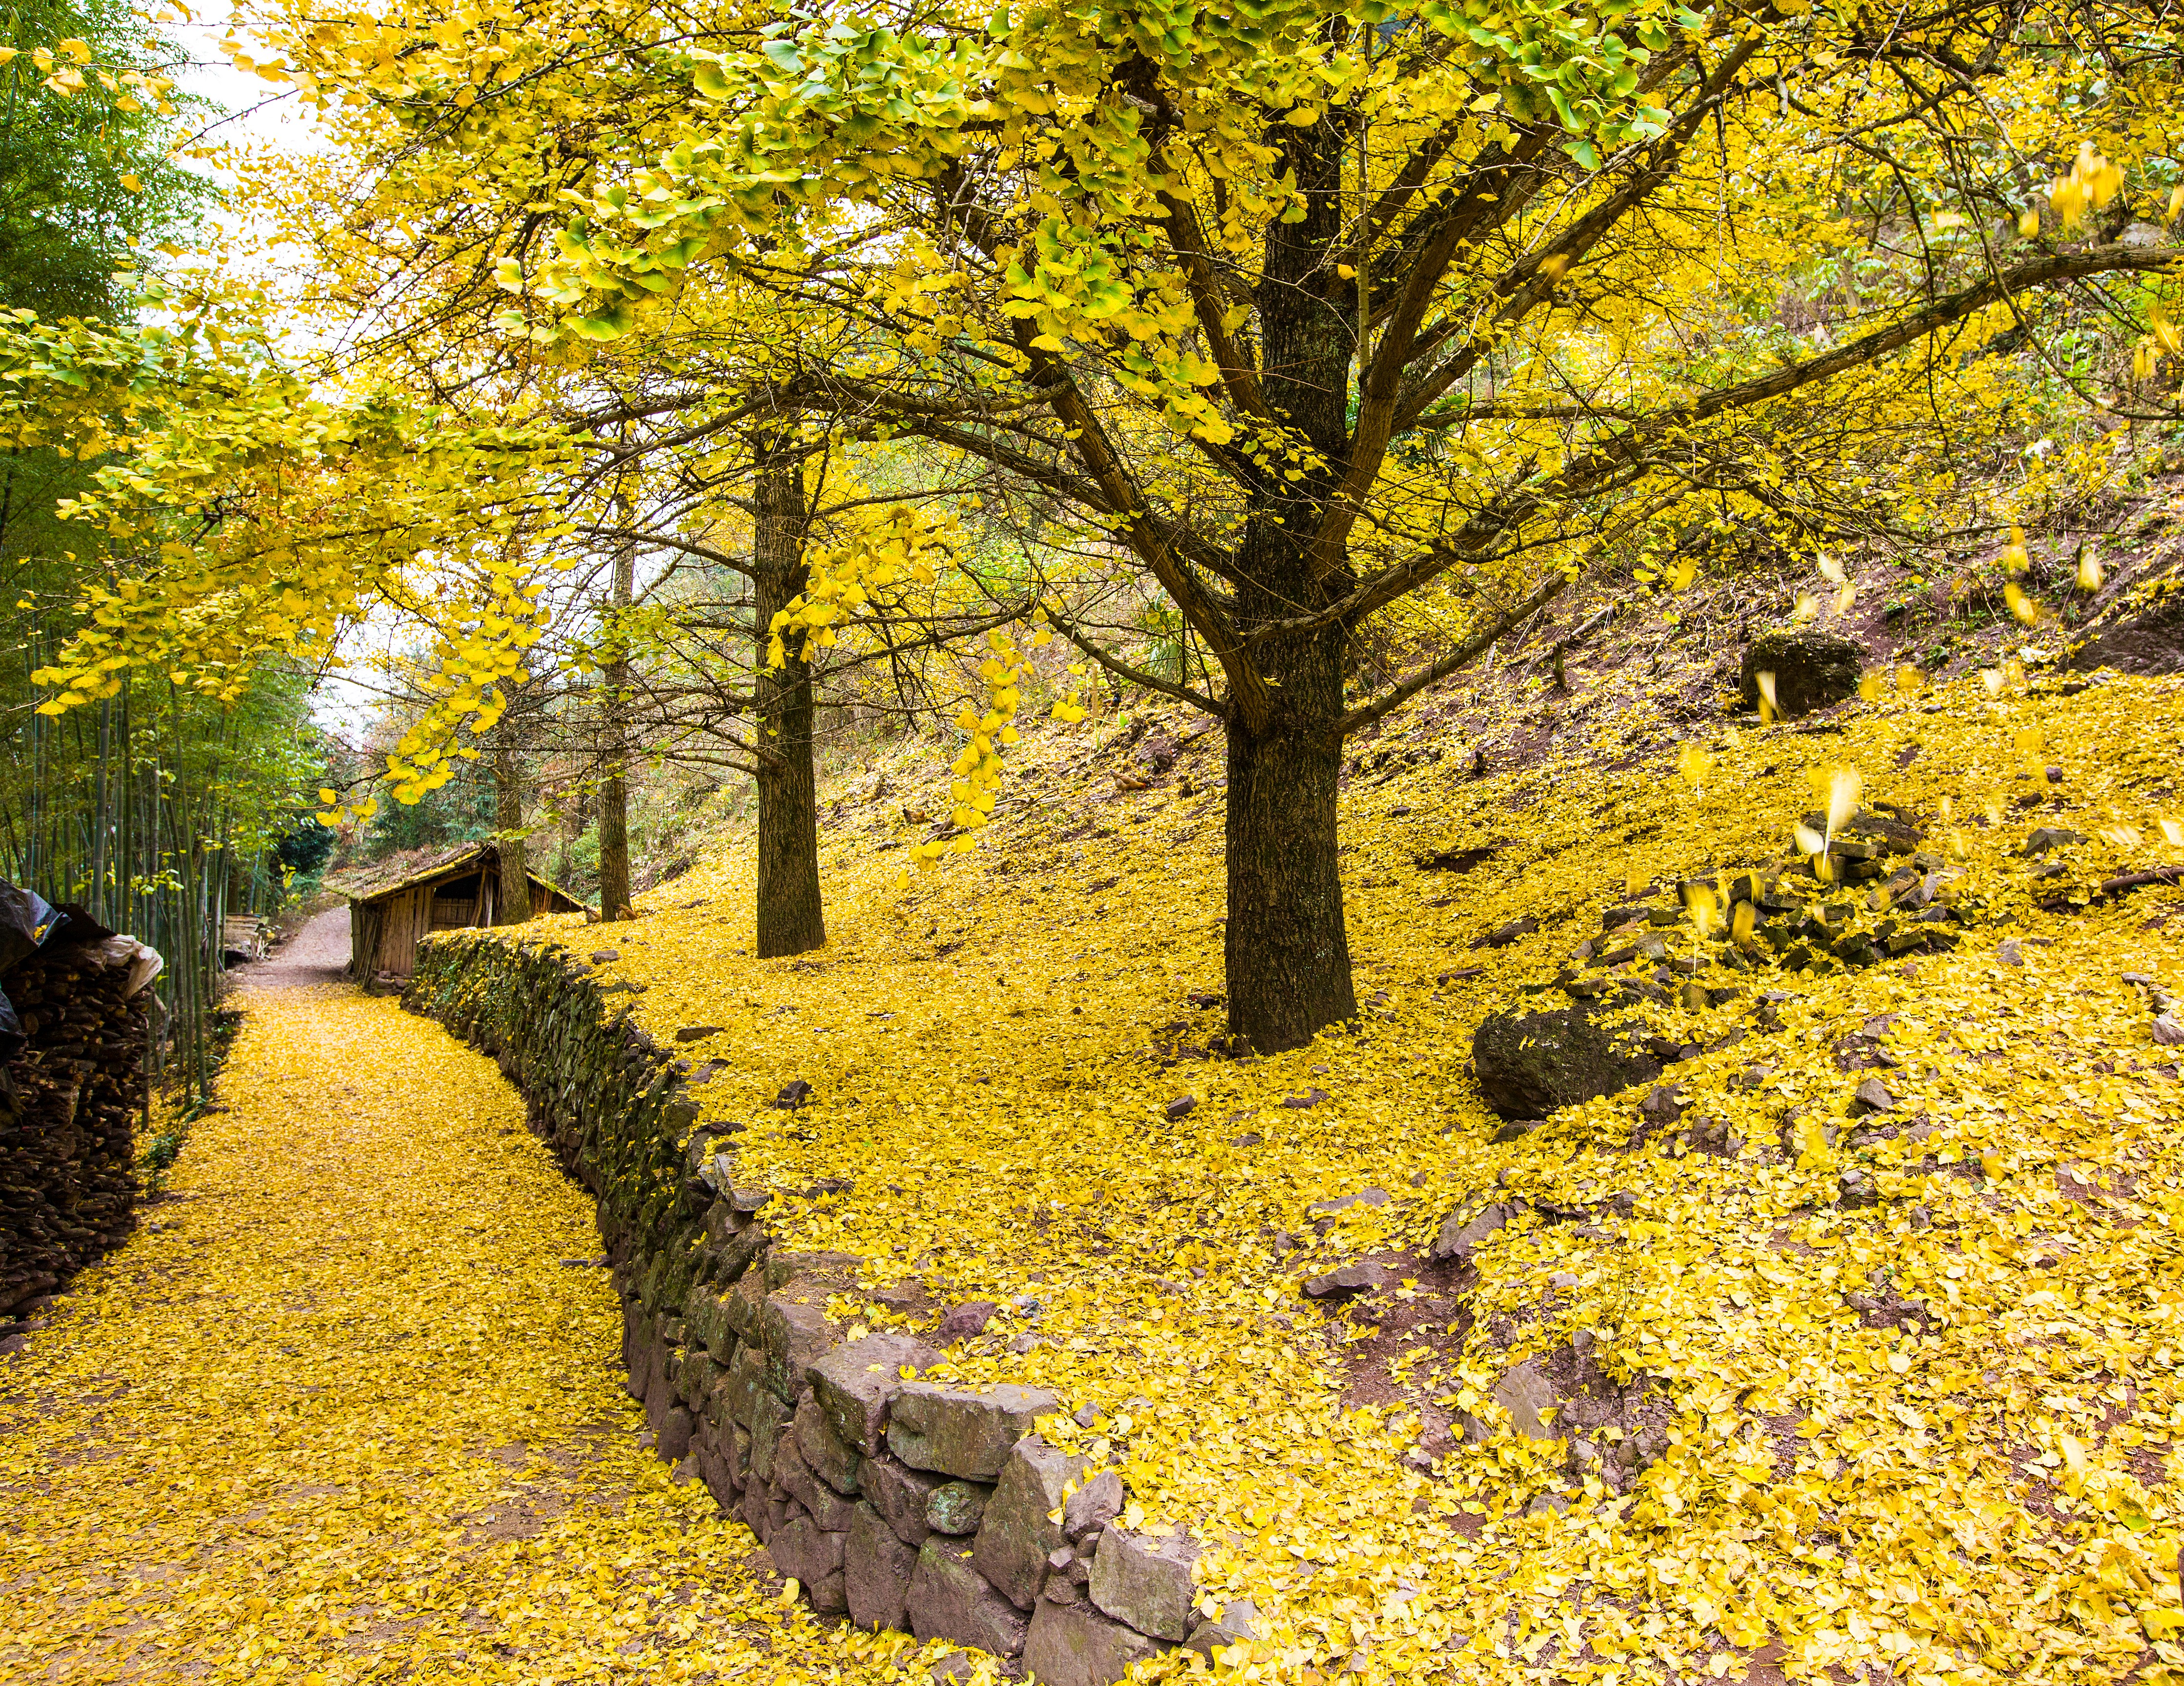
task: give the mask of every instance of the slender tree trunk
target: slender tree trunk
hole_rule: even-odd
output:
[[[611,648],[612,659],[603,666],[603,771],[599,797],[599,891],[601,919],[610,921],[631,917],[631,894],[627,822],[627,739],[626,696],[629,678],[627,648],[618,623]],[[619,542],[612,568],[611,606],[618,621],[630,606],[633,593],[635,550],[633,541]],[[626,492],[616,500],[625,526],[631,515],[631,501]]]
[[[96,788],[91,855],[91,891],[86,900],[94,917],[110,925],[114,919],[114,903],[106,881],[109,856],[109,770],[113,731],[112,698],[103,699],[100,707]]]
[[[760,959],[800,954],[823,946],[826,938],[817,857],[811,666],[791,647],[783,667],[768,669],[769,630],[772,616],[804,590],[809,578],[804,554],[808,524],[801,456],[782,449],[762,456],[757,485],[753,565],[755,605],[755,715],[759,732],[756,950]]]
[[[501,906],[496,921],[505,924],[522,924],[532,916],[528,878],[526,840],[523,836],[523,794],[520,770],[513,750],[505,742],[496,746],[494,765],[497,831],[499,834],[499,849]]]
[[[1340,875],[1337,803],[1341,744],[1332,728],[1342,712],[1346,630],[1338,625],[1306,635],[1277,635],[1255,650],[1276,692],[1271,718],[1256,727],[1233,709],[1228,723],[1226,962],[1231,1031],[1261,1053],[1301,1046],[1323,1027],[1357,1015]],[[1302,221],[1276,224],[1268,236],[1262,311],[1263,390],[1269,404],[1326,459],[1293,485],[1270,472],[1252,496],[1240,555],[1239,621],[1245,631],[1325,605],[1350,584],[1346,570],[1318,578],[1305,549],[1320,503],[1340,475],[1348,445],[1346,398],[1356,326],[1332,292],[1327,254],[1341,236],[1340,171],[1344,145],[1338,126],[1324,120],[1306,130],[1284,125],[1280,141],[1306,199]]]

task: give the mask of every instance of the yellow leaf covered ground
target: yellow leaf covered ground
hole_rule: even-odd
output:
[[[1675,776],[1673,750],[1620,772],[1573,759],[1468,782],[1462,751],[1348,797],[1344,819],[1363,1024],[1301,1051],[1245,1064],[1150,1057],[1219,1028],[1188,996],[1220,988],[1218,734],[1187,747],[1164,787],[1132,791],[1123,754],[1054,732],[1018,751],[1007,801],[978,852],[901,898],[893,887],[915,788],[843,803],[826,835],[831,945],[804,961],[751,962],[748,873],[733,858],[664,886],[635,925],[561,932],[581,955],[609,941],[648,1029],[719,1027],[686,1051],[722,1063],[699,1095],[715,1123],[737,1123],[743,1174],[778,1191],[767,1216],[790,1245],[861,1255],[871,1287],[919,1277],[938,1303],[987,1298],[1006,1310],[952,1373],[1045,1383],[1103,1419],[1050,1432],[1117,1462],[1149,1513],[1201,1531],[1203,1591],[1251,1596],[1268,1619],[1260,1678],[1641,1679],[1821,1678],[1861,1667],[1925,1683],[2155,1678],[2179,1662],[2174,1436],[2184,1422],[2176,1227],[2184,1216],[2184,1105],[2134,971],[2178,989],[2179,893],[2157,885],[2066,918],[2036,910],[2039,895],[2178,856],[2163,839],[2184,704],[2176,687],[2119,681],[2075,695],[1980,686],[1853,708],[1847,732],[1704,728],[1713,768],[1696,794]],[[1552,977],[1627,886],[1781,860],[1819,771],[1841,764],[1929,822],[1930,846],[1964,868],[1962,946],[1860,971],[1709,978],[1746,988],[1735,1004],[1658,1014],[1657,1029],[1707,1042],[1748,1019],[1759,988],[1787,988],[1781,1027],[1676,1066],[1696,1110],[1747,1143],[1740,1156],[1625,1150],[1641,1089],[1567,1112],[1553,1127],[1498,1146],[1465,1065],[1482,1014]],[[1502,1416],[1483,1395],[1504,1367],[1585,1332],[1612,1373],[1650,1376],[1668,1406],[1667,1446],[1627,1496],[1586,1488],[1566,1515],[1532,1502],[1574,1486],[1561,1452],[1501,1434],[1422,1473],[1400,1459],[1419,1430],[1401,1401]],[[1466,1324],[1375,1360],[1400,1400],[1388,1410],[1344,1410],[1346,1325],[1299,1299],[1300,1278],[1377,1250],[1420,1247],[1444,1216],[1494,1193],[1585,1210],[1586,1222],[1521,1219],[1481,1249]],[[1900,1117],[1932,1128],[1854,1153],[1828,1143],[1864,1072],[1841,1069],[1836,1044],[1882,1012]],[[2034,884],[2022,845],[2034,825],[2076,827],[2064,877]],[[1418,871],[1419,854],[1496,842],[1497,852],[1463,876]],[[1883,1199],[1838,1207],[1839,1176],[1856,1159]],[[763,1104],[792,1079],[816,1085],[817,1105],[789,1116]],[[1317,1233],[1312,1203],[1381,1189]],[[1521,915],[1539,932],[1498,949],[1472,942]],[[870,1301],[836,1310],[872,1324],[901,1321]]]
[[[638,1445],[643,1417],[617,1385],[618,1314],[583,1199],[522,1127],[521,1111],[491,1064],[386,1000],[326,989],[255,993],[224,1082],[231,1110],[200,1121],[153,1222],[60,1302],[54,1327],[0,1372],[0,1680],[550,1682],[900,1680],[876,1640],[847,1648],[741,1561],[754,1542]]]
[[[1219,1027],[1190,996],[1219,988],[1217,737],[1186,746],[1166,783],[1130,790],[1120,739],[1050,732],[1027,742],[982,849],[899,894],[902,792],[840,802],[826,836],[831,946],[803,961],[750,961],[748,873],[733,855],[654,892],[631,926],[538,925],[636,986],[639,1020],[717,1068],[699,1090],[788,1246],[855,1252],[876,1288],[918,1277],[939,1307],[981,1297],[1005,1310],[942,1373],[1044,1383],[1099,1417],[1048,1432],[1117,1464],[1148,1514],[1201,1532],[1202,1591],[1255,1600],[1267,1633],[1223,1666],[1263,1681],[1833,1679],[2055,1683],[2176,1678],[2184,1120],[2173,1054],[2151,1041],[2150,988],[2184,992],[2184,893],[2159,883],[2061,915],[2035,900],[2176,859],[2177,687],[2117,681],[2074,696],[1979,687],[1853,709],[1845,732],[1711,732],[1706,783],[1687,789],[1670,748],[1621,772],[1574,759],[1466,781],[1460,751],[1349,794],[1344,822],[1364,1021],[1300,1052],[1246,1063],[1170,1057]],[[922,1679],[930,1661],[783,1611],[741,1558],[750,1539],[636,1447],[638,1417],[616,1385],[614,1309],[588,1223],[490,1066],[387,1004],[333,993],[257,998],[225,1085],[234,1110],[199,1125],[160,1221],[66,1300],[64,1321],[8,1372],[2,1672],[128,1678],[733,1678]],[[1929,843],[1965,869],[1962,946],[1860,971],[1733,977],[1744,999],[1656,1024],[1691,1042],[1748,1033],[1673,1072],[1741,1155],[1629,1150],[1636,1090],[1499,1145],[1465,1064],[1479,1017],[1552,977],[1628,885],[1780,858],[1818,771],[1843,765],[1929,822]],[[1519,1440],[1485,1391],[1508,1365],[1583,1335],[1613,1375],[1652,1377],[1666,1439],[1626,1495],[1575,1483],[1560,1447]],[[1531,1201],[1399,1353],[1299,1297],[1300,1278],[1371,1253],[1411,1249],[1485,1195]],[[1886,1045],[1886,1079],[1922,1141],[1830,1142],[1859,1080],[1836,1055],[1852,1032]],[[1500,1431],[1417,1467],[1418,1411],[1463,1408]],[[2037,860],[2021,852],[2032,826],[2073,826],[2086,839]],[[1493,843],[1467,874],[1419,871],[1420,854]],[[1840,1173],[1856,1161],[1883,1198],[1839,1207]],[[1750,1025],[1753,990],[1786,988],[1777,1032]],[[800,1077],[817,1104],[790,1115],[763,1103]],[[1471,943],[1519,915],[1539,929],[1499,949]],[[835,1307],[847,1322],[903,1321],[872,1299]],[[1379,1189],[1323,1222],[1312,1203]]]

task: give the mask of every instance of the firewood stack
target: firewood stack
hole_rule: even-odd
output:
[[[144,1095],[144,1057],[158,955],[132,938],[109,933],[86,916],[56,920],[44,943],[20,960],[0,981],[20,1023],[20,1036],[0,1036],[0,1052],[12,1047],[0,1088],[0,1317],[49,1294],[127,1236],[138,1191],[132,1129]]]

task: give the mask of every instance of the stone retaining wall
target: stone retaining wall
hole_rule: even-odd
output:
[[[654,1042],[565,948],[471,933],[442,933],[425,942],[403,1001],[494,1056],[527,1103],[531,1124],[593,1195],[622,1307],[629,1392],[644,1402],[662,1457],[690,1465],[723,1511],[745,1521],[816,1611],[996,1654],[1052,1686],[1108,1686],[1137,1661],[1180,1644],[1206,1650],[1250,1636],[1256,1613],[1239,1600],[1211,1621],[1195,1605],[1195,1542],[1186,1533],[1129,1533],[1117,1524],[1128,1494],[1114,1472],[1095,1474],[1036,1433],[1037,1419],[1067,1409],[1051,1392],[1009,1384],[975,1392],[919,1379],[940,1355],[913,1335],[883,1333],[849,1341],[827,1313],[830,1295],[854,1291],[850,1255],[798,1253],[775,1243],[763,1216],[771,1194],[740,1178],[732,1133],[700,1127],[682,1062]]]
[[[6,995],[20,1017],[23,1044],[5,1061],[0,1097],[0,1316],[25,1313],[127,1237],[138,1192],[132,1126],[142,1098],[150,968],[140,958],[150,953],[131,939],[99,932],[97,941],[70,942],[64,924],[51,943],[19,961],[4,977]]]

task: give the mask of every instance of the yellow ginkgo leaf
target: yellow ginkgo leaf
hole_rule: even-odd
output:
[[[1814,770],[1815,788],[1823,794],[1826,815],[1827,836],[1830,840],[1850,821],[1856,813],[1863,786],[1862,775],[1853,767],[1839,767]]]

